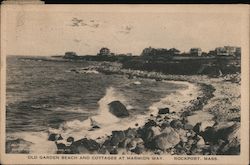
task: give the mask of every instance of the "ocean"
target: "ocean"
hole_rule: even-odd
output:
[[[71,72],[71,70],[82,68],[95,65],[93,62],[81,61],[60,61],[48,60],[26,59],[19,56],[7,56],[6,111],[6,135],[7,141],[19,138],[34,144],[37,142],[42,143],[44,148],[47,144],[48,132],[59,132],[64,136],[68,136],[83,137],[89,135],[101,136],[101,134],[106,134],[113,129],[120,129],[134,126],[130,124],[142,122],[144,117],[153,111],[151,109],[168,107],[167,102],[163,104],[159,104],[162,99],[168,96],[181,95],[181,92],[189,88],[186,84],[164,81],[157,81],[150,79],[144,79],[140,78],[130,79],[125,75],[107,75],[100,73],[81,73]],[[119,100],[125,105],[129,112],[131,117],[128,119],[119,119],[111,115],[108,111],[107,104],[115,100]],[[91,117],[103,124],[103,130],[95,133],[94,131],[88,132],[89,117]],[[40,146],[33,147],[30,151],[39,153],[48,152],[48,148],[39,150]],[[152,107],[157,104],[159,107]]]

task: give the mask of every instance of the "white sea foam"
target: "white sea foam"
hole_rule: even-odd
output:
[[[91,122],[90,118],[84,121],[75,120],[64,123],[56,133],[60,133],[64,138],[71,136],[73,136],[76,140],[85,137],[95,139],[103,136],[110,135],[113,130],[125,130],[130,127],[131,128],[137,127],[134,125],[138,123],[138,126],[142,126],[149,117],[149,114],[154,114],[155,116],[158,112],[158,109],[168,107],[172,111],[177,112],[186,106],[190,105],[189,101],[197,97],[198,95],[198,90],[196,86],[187,82],[179,82],[173,81],[177,84],[187,85],[189,87],[186,89],[181,91],[177,91],[163,98],[159,101],[152,104],[149,108],[148,113],[141,115],[140,114],[126,118],[118,118],[111,114],[109,110],[108,104],[114,100],[118,100],[122,102],[127,108],[127,109],[131,109],[131,105],[128,104],[125,97],[114,88],[112,87],[108,88],[104,97],[98,102],[99,106],[99,111],[98,115],[90,117],[102,128],[91,131],[88,130],[91,128]]]
[[[44,132],[18,132],[16,133],[11,133],[7,135],[7,140],[13,140],[19,138],[32,143],[29,148],[29,152],[31,153],[44,154],[44,153],[49,154],[55,154],[57,150],[56,144],[54,142],[50,141],[48,141],[48,133]]]
[[[198,90],[199,92],[198,87],[193,84],[187,82],[179,81],[164,81],[167,82],[174,82],[175,84],[179,84],[188,86],[187,89],[183,90],[179,90],[166,96],[167,97],[163,98],[158,102],[152,104],[149,108],[152,114],[156,115],[158,113],[158,109],[160,108],[164,108],[168,107],[170,109],[170,113],[171,111],[178,112],[185,107],[189,106],[191,104],[190,101],[191,100],[197,98],[198,94],[199,96]]]
[[[113,101],[118,100],[122,102],[122,103],[126,105],[126,100],[124,96],[116,91],[115,88],[111,87],[106,90],[106,94],[103,98],[99,100],[98,105],[99,103],[99,111],[97,115],[88,118],[87,120],[81,121],[78,120],[68,121],[62,124],[59,130],[49,130],[56,133],[60,133],[63,137],[67,137],[72,136],[77,139],[83,137],[96,138],[103,135],[110,133],[112,130],[119,129],[125,119],[120,119],[115,116],[109,112],[109,109],[108,104]],[[92,128],[91,125],[91,119],[95,121],[101,128],[94,131],[88,131]]]

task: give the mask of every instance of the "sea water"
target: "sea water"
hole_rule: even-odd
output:
[[[184,83],[169,82],[138,78],[130,79],[125,75],[107,75],[100,73],[84,73],[70,72],[72,70],[95,65],[93,62],[79,61],[63,61],[45,60],[27,59],[20,56],[8,56],[7,61],[6,108],[6,136],[7,140],[20,138],[33,143],[33,147],[30,148],[30,152],[41,153],[55,152],[51,149],[52,143],[48,141],[48,133],[53,132],[62,134],[62,136],[74,136],[75,138],[88,137],[95,138],[109,133],[113,130],[125,129],[137,123],[143,122],[143,118],[153,111],[157,110],[157,108],[162,108],[170,106],[172,102],[177,101],[176,96],[180,96],[183,91],[187,90],[188,85]],[[131,116],[126,119],[119,119],[108,112],[108,103],[118,100],[125,105]],[[90,117],[101,124],[102,128],[98,131],[87,131],[90,127]],[[173,96],[171,101],[168,96]]]

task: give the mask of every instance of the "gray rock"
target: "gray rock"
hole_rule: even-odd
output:
[[[85,146],[81,145],[77,147],[77,153],[82,154],[89,154],[90,152]]]
[[[137,131],[134,127],[133,129],[131,128],[127,128],[129,129],[125,130],[125,134],[127,138],[133,138],[137,136]]]
[[[95,140],[84,138],[83,139],[73,142],[71,146],[70,147],[71,150],[75,153],[90,153],[96,151],[98,151],[100,147],[99,142],[98,144]]]
[[[193,131],[198,134],[200,133],[200,128],[201,130],[200,126],[201,128],[201,122],[199,122],[197,123],[196,124],[193,128]]]
[[[131,150],[133,152],[137,154],[142,154],[145,150],[145,148],[143,144],[138,144],[135,149]]]
[[[163,122],[161,125],[161,129],[165,129],[166,127],[170,127],[170,123],[167,121]]]
[[[218,127],[220,128],[215,130],[217,130],[217,134],[218,139],[221,139],[225,141],[225,145],[221,150],[222,154],[232,155],[236,155],[240,154],[240,139],[241,141],[240,132],[240,123],[235,123],[232,125],[231,123],[227,123],[229,124],[225,124],[222,128],[222,126]]]
[[[152,127],[148,130],[151,131],[153,133],[153,137],[154,137],[160,134],[161,132],[161,128],[159,126],[155,126],[153,127]]]
[[[171,128],[167,127],[162,131],[163,133],[155,137],[154,141],[155,147],[164,151],[167,149],[171,148],[178,144],[180,142],[180,138],[177,132],[176,132]]]
[[[153,126],[157,126],[157,123],[153,120],[149,119],[149,120],[146,124],[145,122],[144,128],[149,128]]]
[[[124,131],[112,131],[112,136],[110,142],[111,145],[114,146],[118,146],[118,144],[124,140],[125,140],[126,136]]]
[[[194,127],[190,124],[185,124],[184,127],[185,130],[192,130],[193,128]]]
[[[64,154],[66,151],[66,145],[62,143],[56,143],[57,149],[57,154]]]
[[[110,152],[110,154],[118,154],[118,152],[117,148],[114,147]]]
[[[224,123],[220,123],[213,127],[206,127],[205,131],[201,131],[200,134],[206,142],[213,144],[217,144],[218,142],[222,140],[228,143],[229,143],[235,139],[240,139],[239,126],[239,124],[231,122],[226,122]]]
[[[160,134],[161,134],[160,129],[160,127],[156,126],[152,126],[154,127],[151,127],[147,129],[146,130],[144,136],[144,141],[149,142],[150,141],[156,136]]]
[[[109,154],[109,153],[108,149],[104,146],[102,147],[98,150],[99,155],[100,154]]]
[[[117,117],[122,118],[128,117],[129,115],[129,113],[125,106],[119,101],[114,101],[108,104],[109,106],[109,111],[114,115]]]
[[[208,127],[204,130],[206,131],[202,131],[199,133],[203,138],[206,143],[212,143],[212,144],[217,142],[218,140],[216,133],[216,130],[212,127]]]
[[[216,123],[218,124],[213,127],[218,131],[219,130],[227,129],[233,126],[234,124],[235,126],[235,122],[219,122],[221,123]]]
[[[129,150],[135,149],[137,145],[140,145],[144,143],[144,141],[140,138],[135,138],[133,139],[129,142],[127,146],[128,146]]]
[[[183,128],[183,125],[181,121],[179,120],[173,120],[170,122],[170,126],[173,128],[180,129],[178,128]]]
[[[234,139],[238,139],[240,142],[241,137],[240,136],[240,123],[236,123],[231,127],[231,131],[228,136],[227,140],[230,142],[234,140]]]
[[[169,112],[169,108],[161,108],[160,110],[159,108],[158,114],[168,114]]]
[[[122,148],[126,148],[130,145],[127,145],[133,140],[129,138],[126,138],[126,139],[119,143],[118,147]]]
[[[53,141],[62,140],[63,139],[61,135],[59,134],[51,133],[53,134],[50,134],[48,139],[49,141]]]

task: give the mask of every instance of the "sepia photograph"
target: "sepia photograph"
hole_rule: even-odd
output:
[[[208,163],[217,163],[221,156],[236,156],[234,163],[240,160],[245,163],[248,159],[248,124],[249,107],[248,103],[249,81],[249,35],[249,7],[242,5],[206,6],[136,5],[83,5],[78,6],[34,5],[6,5],[1,8],[1,69],[1,143],[4,147],[1,154],[7,157],[17,155],[20,159],[23,155],[27,161],[57,161],[72,160],[83,163],[96,160],[117,163],[118,156],[125,156],[122,161],[149,161],[157,163],[165,163],[170,156],[172,162],[177,163],[202,160]]]

